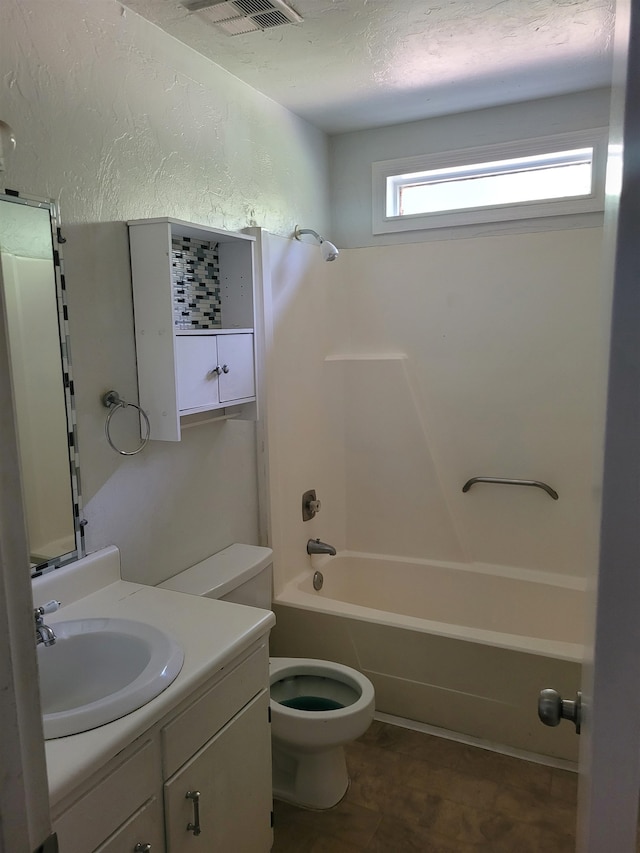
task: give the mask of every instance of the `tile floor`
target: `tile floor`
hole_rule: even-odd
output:
[[[546,851],[573,853],[576,809],[577,774],[541,765],[376,721],[365,735],[346,749],[351,785],[345,798],[335,808],[320,812],[300,809],[280,802],[275,803],[275,841],[272,853],[435,853],[540,853]]]

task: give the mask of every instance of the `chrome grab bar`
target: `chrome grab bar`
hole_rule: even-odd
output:
[[[557,492],[547,484],[543,482],[534,480],[513,479],[489,477],[473,477],[466,482],[462,488],[462,492],[465,493],[476,483],[488,483],[527,486],[531,486],[539,488],[543,490],[554,500],[558,500],[559,496]]]

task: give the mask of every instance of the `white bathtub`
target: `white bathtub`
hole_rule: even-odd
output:
[[[569,725],[548,729],[537,720],[537,694],[543,687],[554,687],[571,699],[579,687],[584,634],[585,585],[580,579],[501,567],[467,566],[344,552],[335,557],[318,558],[274,597],[277,624],[272,635],[272,654],[328,658],[363,670],[376,685],[376,710],[478,737],[495,743],[573,760],[577,754],[577,738]],[[312,589],[313,570],[321,570],[325,582],[320,592]]]

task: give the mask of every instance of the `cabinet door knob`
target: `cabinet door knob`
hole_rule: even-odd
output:
[[[228,365],[224,364],[222,367],[222,372],[226,374],[230,372],[230,369]]]
[[[217,374],[218,376],[223,372],[223,368],[222,368],[218,365],[217,365],[209,372],[212,374]]]
[[[194,836],[201,834],[199,809],[200,793],[199,791],[187,791],[186,795],[186,799],[191,799],[193,802],[194,817],[193,822],[189,822],[187,825],[187,830],[193,832]]]
[[[146,843],[138,842],[134,848],[134,853],[150,853],[152,847],[150,843]]]

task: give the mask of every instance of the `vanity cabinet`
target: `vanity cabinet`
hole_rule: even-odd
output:
[[[233,417],[256,419],[256,404],[254,327],[254,236],[224,231],[167,218],[132,221],[128,223],[131,261],[136,349],[140,404],[149,417],[151,440],[179,441],[184,427],[210,420]]]
[[[228,664],[214,677],[60,803],[53,810],[53,829],[57,832],[60,853],[169,853],[188,853],[192,851],[234,851],[250,853],[267,853],[272,845],[271,747],[269,710],[268,648],[266,636]]]

